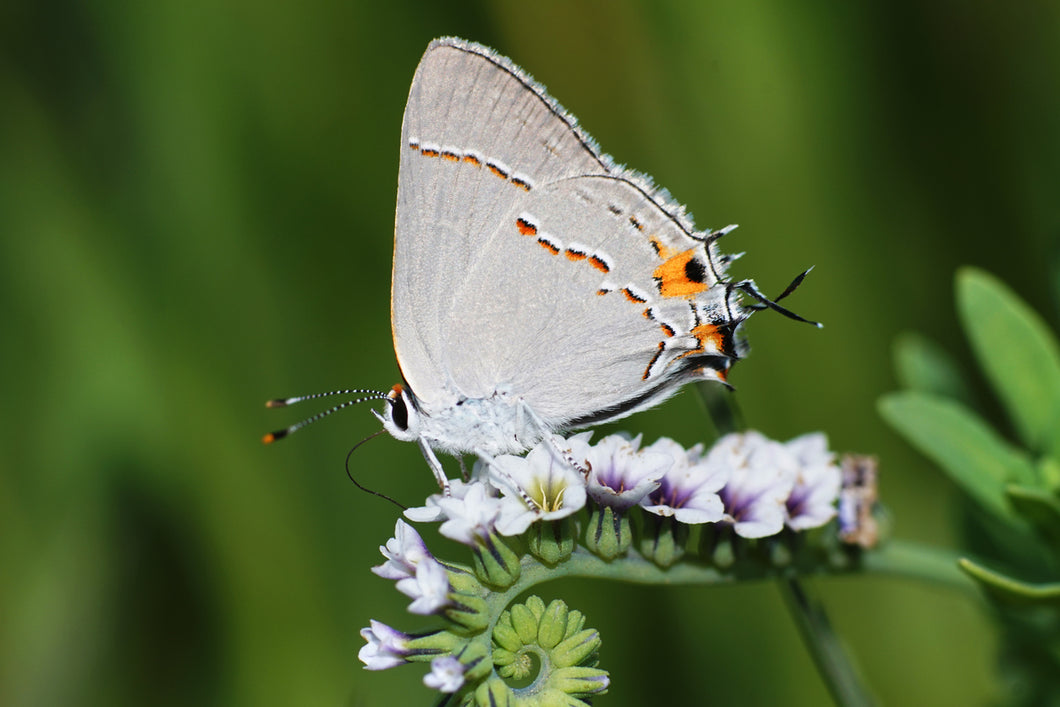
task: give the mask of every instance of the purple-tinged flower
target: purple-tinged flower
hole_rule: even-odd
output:
[[[557,520],[573,514],[584,506],[586,501],[585,480],[566,460],[559,458],[553,444],[546,440],[535,447],[524,457],[505,455],[499,456],[491,463],[490,480],[502,491],[504,506],[496,525],[498,533],[507,536],[522,534],[536,520]]]
[[[464,685],[466,668],[457,658],[451,655],[435,657],[431,663],[431,671],[424,678],[424,683],[427,687],[438,690],[444,693],[454,693]]]
[[[370,620],[370,628],[361,629],[360,634],[367,644],[361,648],[357,657],[364,663],[367,670],[382,670],[404,664],[410,654],[409,643],[412,637],[375,620]]]
[[[423,615],[434,614],[440,609],[451,604],[449,593],[451,589],[447,571],[443,565],[432,557],[427,557],[417,564],[415,576],[398,580],[396,585],[398,590],[414,600],[407,609],[412,613]]]
[[[825,525],[837,514],[836,503],[840,491],[841,473],[835,462],[835,455],[829,451],[826,436],[820,432],[797,437],[786,444],[787,450],[795,456],[799,467],[794,487],[786,502],[788,515],[787,524],[792,530],[800,531]]]
[[[387,560],[384,564],[372,568],[373,572],[384,579],[399,580],[415,576],[417,565],[427,558],[433,558],[419,534],[409,525],[399,518],[396,524],[394,537],[387,541],[386,546],[380,546],[380,551]]]
[[[586,482],[588,495],[599,505],[613,508],[619,513],[638,504],[650,493],[659,487],[661,478],[675,463],[672,455],[639,448],[641,436],[629,439],[620,435],[611,435],[600,440],[597,444],[580,449],[574,446],[575,459],[583,460],[589,471]]]
[[[754,431],[726,435],[717,442],[708,455],[708,462],[727,468],[730,473],[728,482],[720,494],[724,504],[726,520],[732,524],[736,534],[746,538],[762,538],[779,533],[783,528],[787,513],[786,502],[793,488],[798,470],[797,459],[783,444],[773,441]]]
[[[702,457],[702,445],[696,445],[687,450],[671,439],[661,438],[642,451],[669,457],[673,463],[661,477],[658,487],[640,501],[640,505],[650,512],[664,517],[672,516],[676,521],[687,524],[696,524],[720,521],[724,516],[724,508],[719,493],[728,480],[729,467],[711,462],[711,455]]]
[[[496,495],[495,489],[484,481],[475,481],[465,486],[463,498],[451,497],[438,499],[437,505],[445,519],[439,530],[442,535],[461,543],[472,546],[486,539],[494,532],[503,508],[502,499]]]

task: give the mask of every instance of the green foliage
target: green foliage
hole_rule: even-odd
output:
[[[880,402],[880,411],[884,418],[922,452],[942,467],[956,483],[985,508],[1006,521],[1015,522],[1016,518],[1004,495],[1005,486],[1012,482],[1029,483],[1034,477],[1033,467],[1025,454],[1010,445],[977,416],[961,405],[945,398],[927,393],[908,391],[885,396]]]
[[[931,340],[914,332],[906,332],[897,338],[894,348],[896,375],[902,387],[920,392],[931,393],[965,403],[968,407],[972,407],[973,397],[968,385],[965,373],[954,359],[941,347]]]
[[[985,272],[966,268],[957,275],[957,300],[962,323],[980,364],[1005,408],[1018,435],[1031,452],[1060,458],[1060,346],[1039,316],[1001,283]]]
[[[1022,581],[992,570],[964,557],[959,563],[960,568],[980,583],[981,586],[993,596],[1004,602],[1021,604],[1034,603],[1045,603],[1060,607],[1060,582],[1050,583],[1032,583]]]
[[[921,338],[907,338],[895,348],[900,379],[911,389],[885,396],[879,403],[880,414],[914,446],[931,459],[989,516],[970,514],[971,529],[992,540],[990,545],[969,537],[972,551],[988,556],[981,560],[962,558],[958,565],[997,605],[1009,653],[1035,653],[1020,661],[1020,691],[1012,698],[1028,704],[1060,696],[1057,622],[1060,605],[1060,499],[1057,495],[1056,472],[1060,448],[1060,345],[1039,316],[997,279],[981,271],[965,267],[957,274],[957,303],[965,333],[1019,443],[1011,442],[968,408],[961,375],[948,356]]]

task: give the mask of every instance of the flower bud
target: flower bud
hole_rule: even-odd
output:
[[[603,559],[609,561],[626,553],[631,545],[632,538],[629,519],[623,513],[616,513],[615,509],[609,506],[600,507],[596,506],[592,511],[588,525],[586,529],[584,542],[587,549]]]

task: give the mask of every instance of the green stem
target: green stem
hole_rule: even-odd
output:
[[[861,566],[867,573],[888,575],[904,579],[913,579],[963,593],[976,599],[981,596],[975,583],[959,569],[958,563],[965,555],[946,549],[909,542],[893,540],[881,548],[865,552],[861,559]]]
[[[712,382],[700,381],[695,387],[700,399],[704,405],[708,416],[715,428],[716,435],[720,436],[745,429],[739,410],[731,390]]]
[[[788,577],[781,580],[779,584],[788,608],[799,630],[804,643],[836,704],[851,707],[873,705],[874,701],[862,683],[859,672],[839,638],[833,630],[821,603],[811,596],[803,584],[796,577]]]
[[[833,631],[822,604],[794,577],[781,579],[780,587],[789,610],[798,627],[804,643],[835,702],[839,705],[871,705],[874,701],[861,680],[860,672],[840,639]],[[864,571],[924,581],[958,591],[978,594],[974,584],[958,568],[958,555],[949,551],[917,544],[894,541],[882,548],[862,554],[860,565]]]
[[[847,576],[855,574],[877,574],[924,581],[973,596],[978,596],[975,584],[957,568],[957,562],[962,556],[952,551],[901,541],[890,541],[884,547],[861,553],[846,566],[829,565],[822,562],[800,566],[776,567],[764,561],[756,562],[746,558],[726,571],[704,563],[686,560],[664,569],[632,552],[608,563],[578,546],[568,560],[552,567],[542,564],[530,555],[523,556],[520,579],[504,592],[492,595],[488,600],[497,609],[487,633],[492,632],[493,626],[502,609],[528,589],[551,580],[567,577],[613,579],[640,584],[665,585],[698,584],[729,584],[746,581],[814,576]]]

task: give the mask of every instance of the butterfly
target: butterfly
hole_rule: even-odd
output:
[[[726,268],[734,258],[719,251],[717,242],[735,227],[697,231],[686,209],[645,176],[616,164],[557,102],[519,67],[487,47],[453,37],[431,42],[413,77],[402,126],[391,305],[394,346],[403,381],[389,392],[359,391],[388,402],[379,416],[385,430],[398,439],[417,443],[442,486],[446,478],[435,451],[491,457],[524,451],[551,435],[615,420],[659,404],[692,380],[725,383],[730,366],[746,352],[740,328],[754,311],[768,307],[796,320],[808,321],[777,304],[801,283],[806,270],[776,300],[765,297],[751,280],[730,280]],[[270,401],[274,407],[316,396]],[[265,437],[270,441],[304,424]]]

